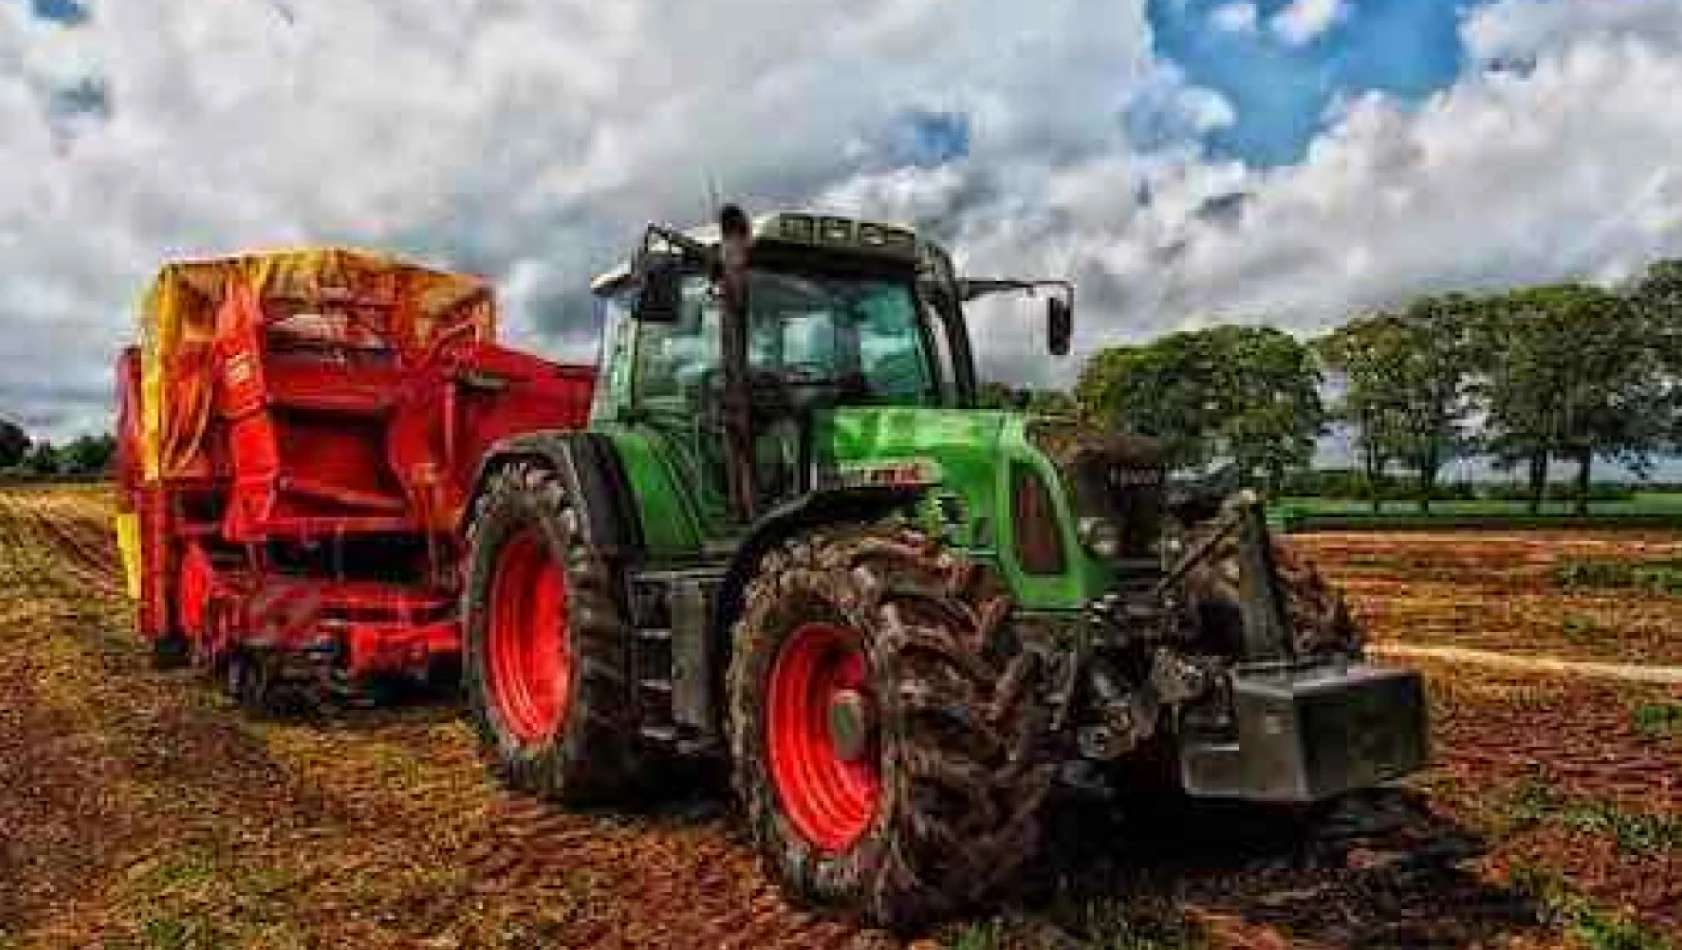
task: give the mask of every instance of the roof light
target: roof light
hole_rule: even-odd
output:
[[[914,244],[914,237],[910,232],[896,228],[882,228],[884,246],[890,249],[910,249]]]
[[[814,223],[811,217],[803,215],[783,215],[779,227],[781,237],[789,239],[803,241],[809,241],[813,240]]]

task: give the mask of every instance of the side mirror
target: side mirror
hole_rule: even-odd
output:
[[[678,255],[649,251],[641,255],[638,266],[640,274],[639,286],[633,310],[636,320],[656,323],[675,323],[681,318],[684,270],[682,260]]]
[[[1047,332],[1049,353],[1056,356],[1066,356],[1070,353],[1073,330],[1072,299],[1053,294],[1047,298]]]

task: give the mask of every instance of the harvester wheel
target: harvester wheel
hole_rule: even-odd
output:
[[[1363,637],[1339,592],[1329,584],[1312,562],[1286,541],[1274,539],[1272,551],[1298,656],[1337,654],[1356,656],[1363,650]],[[1243,633],[1239,584],[1240,559],[1236,540],[1230,537],[1221,543],[1206,562],[1186,574],[1186,604],[1205,635],[1232,652],[1239,649]]]
[[[153,669],[163,671],[180,669],[192,665],[192,646],[185,636],[177,632],[164,634],[151,642],[151,664]]]
[[[1037,655],[1022,649],[1006,622],[1010,605],[988,573],[911,529],[870,525],[802,535],[766,555],[747,590],[744,613],[736,627],[729,675],[730,731],[735,786],[762,857],[791,893],[814,903],[852,908],[879,925],[902,929],[953,912],[1009,882],[1038,846],[1040,804],[1054,772],[1038,758],[1048,720]]]
[[[278,700],[276,661],[263,651],[237,648],[226,659],[224,669],[225,689],[248,716],[259,719],[272,717],[281,711]]]
[[[543,465],[514,464],[493,475],[476,506],[469,533],[470,552],[464,610],[463,687],[486,755],[508,786],[570,804],[609,799],[636,776],[635,733],[628,701],[628,630],[614,573],[603,554],[587,544],[576,529],[576,512],[556,474]]]

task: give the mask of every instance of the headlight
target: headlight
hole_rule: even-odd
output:
[[[1111,559],[1118,557],[1121,552],[1121,534],[1116,524],[1107,518],[1099,517],[1084,517],[1079,520],[1077,528],[1078,537],[1082,545],[1095,555],[1102,558]]]

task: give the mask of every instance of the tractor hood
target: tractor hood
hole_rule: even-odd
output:
[[[814,422],[814,453],[821,480],[833,485],[874,484],[916,485],[927,489],[920,519],[948,543],[985,559],[1008,547],[1008,474],[1014,466],[1038,467],[1037,454],[1023,438],[1023,418],[1007,412],[904,406],[851,406],[837,408]]]
[[[1123,557],[1156,557],[1162,482],[1161,452],[1148,440],[1114,436],[1075,422],[1003,411],[891,406],[838,408],[816,423],[814,446],[821,471],[839,480],[928,484],[930,503],[924,517],[953,543],[977,556],[992,559],[1011,577],[1024,605],[1053,607],[1076,604],[1109,583],[1113,576],[1111,558],[1095,557],[1084,546],[1078,526],[1086,519],[1103,519],[1116,527]],[[1063,553],[1057,569],[1034,572],[1017,557],[1021,521],[1018,495],[1024,483],[1044,486],[1044,516],[1055,520],[1053,530]]]
[[[1009,413],[898,406],[879,407],[848,407],[837,409],[819,429],[817,441],[820,461],[832,461],[837,470],[902,463],[921,463],[938,467],[934,480],[957,487],[990,483]]]

